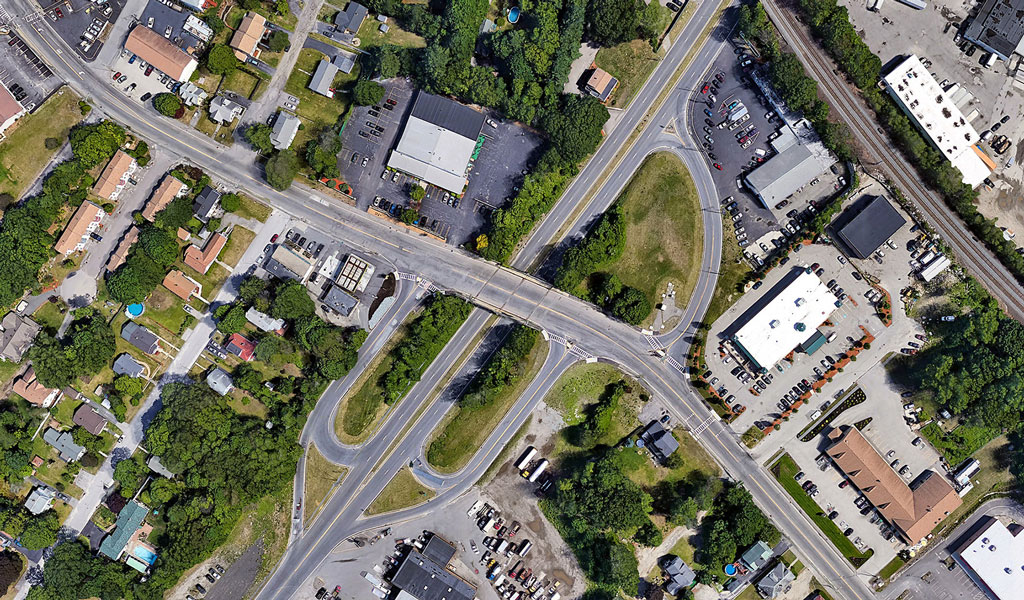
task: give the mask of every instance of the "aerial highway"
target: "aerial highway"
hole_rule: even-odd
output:
[[[458,496],[477,480],[521,422],[568,365],[581,358],[597,357],[617,364],[644,382],[653,393],[671,401],[678,420],[686,424],[732,477],[746,483],[757,501],[772,517],[812,568],[830,583],[839,598],[868,598],[867,586],[779,488],[772,477],[743,452],[736,436],[720,423],[689,386],[686,377],[667,359],[654,355],[651,338],[529,274],[487,262],[460,250],[423,238],[298,185],[282,193],[265,186],[252,152],[239,148],[225,149],[204,135],[156,115],[131,100],[124,99],[105,82],[106,74],[82,65],[59,39],[47,34],[45,20],[28,26],[20,22],[19,31],[37,52],[103,113],[126,125],[161,151],[184,157],[222,179],[267,200],[277,208],[390,260],[400,272],[415,273],[425,285],[459,294],[485,310],[543,330],[559,343],[552,344],[547,362],[524,395],[465,470],[444,482],[441,492],[425,506],[365,519],[361,514],[399,467],[418,454],[420,441],[432,431],[442,410],[415,411],[439,381],[429,374],[390,417],[359,457],[361,472],[351,471],[341,490],[333,496],[308,531],[294,539],[282,563],[259,595],[264,598],[291,598],[328,552],[348,537],[370,526],[418,515]],[[612,199],[647,153],[664,147],[678,153],[693,171],[701,193],[705,225],[705,266],[682,331],[703,313],[703,304],[713,291],[721,238],[716,194],[684,125],[677,122],[675,142],[659,133],[620,162],[606,184],[613,186],[602,197]],[[659,96],[660,86],[650,86],[638,97],[619,125],[599,151],[604,161],[592,162],[580,173],[580,181],[596,182],[611,163],[628,132],[644,127],[642,108]],[[700,65],[720,50],[725,36],[720,34],[701,54],[659,111],[678,119],[694,83],[704,77]],[[586,194],[576,190],[576,201],[567,201],[537,229],[538,246],[527,245],[516,260],[539,254]],[[454,361],[488,318],[484,311],[476,311],[445,350],[447,360]],[[335,386],[310,421],[318,423],[304,438],[328,435],[319,428],[332,417],[345,381]],[[679,39],[694,42],[715,13],[708,3],[700,5]],[[668,64],[678,62],[688,48],[679,40],[653,76],[669,82]],[[411,307],[410,291],[403,283],[392,320]],[[12,9],[23,16],[39,9],[26,0],[12,0]],[[348,449],[325,440],[327,451],[342,457]],[[657,338],[656,346],[668,346],[675,339],[668,335]],[[412,421],[408,434],[398,439],[405,425]]]

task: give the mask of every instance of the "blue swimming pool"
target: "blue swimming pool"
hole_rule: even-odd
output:
[[[514,7],[509,10],[508,17],[508,21],[513,24],[517,23],[519,19],[520,15],[520,7]]]
[[[135,546],[133,553],[136,557],[150,565],[154,564],[157,557],[155,553],[151,551],[147,548],[140,546]]]
[[[141,315],[144,311],[144,306],[140,303],[135,303],[127,306],[126,311],[129,317],[137,317]]]
[[[724,571],[726,575],[730,576],[734,576],[736,574],[737,570],[734,564],[729,564],[724,567]]]

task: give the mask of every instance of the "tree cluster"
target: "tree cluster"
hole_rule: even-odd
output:
[[[759,508],[755,505],[749,492],[741,484],[728,484],[725,489],[714,501],[714,509],[702,522],[702,535],[704,540],[698,559],[703,568],[699,578],[704,581],[719,581],[722,566],[734,562],[737,556],[760,539],[772,547],[780,541],[781,534]]]
[[[584,419],[569,430],[569,437],[574,445],[586,449],[594,448],[609,431],[620,400],[626,392],[626,383],[621,380],[606,387],[598,401],[588,406],[585,412]]]
[[[179,118],[184,114],[184,109],[181,101],[176,94],[165,92],[156,95],[153,99],[153,105],[159,113],[165,116],[175,118]]]
[[[640,38],[649,40],[654,43],[659,35],[660,13],[663,9],[660,4],[655,2],[647,3],[642,0],[603,0],[598,2],[589,2],[586,13],[586,34],[590,40],[602,46],[611,46]]]
[[[0,529],[18,540],[22,546],[29,550],[41,550],[54,544],[57,540],[57,532],[60,527],[60,520],[55,510],[49,509],[37,515],[33,515],[18,501],[0,495]]]
[[[76,317],[63,338],[58,339],[48,332],[40,333],[28,354],[40,383],[51,388],[63,388],[80,376],[90,376],[99,373],[113,357],[116,352],[116,335],[102,315],[92,309],[85,308],[76,310]]]
[[[10,486],[18,485],[31,474],[32,469],[29,461],[33,457],[32,446],[32,437],[35,432],[33,425],[35,421],[32,406],[26,402],[16,402],[13,398],[0,402],[0,454],[3,458],[0,462],[0,478]]]
[[[338,155],[342,149],[342,142],[337,133],[332,128],[326,127],[306,144],[306,162],[319,176],[331,178],[338,177],[340,173],[337,165]]]
[[[299,173],[300,165],[298,156],[292,149],[285,149],[279,151],[268,159],[265,168],[265,176],[268,183],[277,190],[283,191],[288,189],[296,175]]]
[[[112,298],[123,303],[140,303],[160,284],[170,268],[178,260],[180,251],[176,236],[160,226],[146,224],[142,229],[136,242],[131,248],[124,264],[107,276],[107,289]],[[191,200],[178,198],[156,216],[159,223],[163,214],[169,210],[177,210],[178,206],[188,206],[191,215]]]
[[[132,594],[132,586],[138,575],[128,569],[123,562],[116,562],[97,557],[92,554],[86,544],[76,540],[63,543],[56,547],[52,556],[46,560],[46,567],[42,574],[42,583],[31,586],[27,600],[76,600],[80,598],[98,598],[102,600],[131,600],[139,597]]]
[[[352,92],[352,97],[355,104],[362,106],[369,106],[378,104],[384,99],[385,89],[380,83],[364,79],[360,79],[355,85]]]

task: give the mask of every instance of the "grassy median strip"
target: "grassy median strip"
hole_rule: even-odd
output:
[[[776,479],[825,535],[850,563],[859,568],[873,555],[873,550],[869,549],[862,553],[854,545],[839,529],[837,525],[829,518],[812,498],[805,493],[794,477],[801,470],[788,454],[784,454],[773,466],[771,470]]]
[[[327,501],[328,497],[336,482],[340,481],[347,473],[347,469],[343,466],[332,463],[321,454],[314,444],[310,444],[306,453],[304,493],[305,502],[304,521],[307,526],[313,521],[319,512],[321,506]]]
[[[380,493],[366,510],[366,515],[373,515],[391,512],[418,505],[428,500],[434,496],[435,492],[420,483],[408,468],[402,468]]]
[[[516,325],[501,347],[494,353],[441,425],[437,428],[426,454],[428,462],[438,471],[449,473],[457,471],[465,466],[504,417],[513,404],[524,392],[539,370],[545,359],[547,346],[540,338],[537,331],[521,325]]]

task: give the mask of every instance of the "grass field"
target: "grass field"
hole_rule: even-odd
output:
[[[236,69],[225,77],[221,83],[221,89],[233,91],[249,99],[255,91],[260,82],[260,79],[240,69]]]
[[[772,467],[772,473],[780,483],[809,517],[836,547],[854,566],[858,567],[869,559],[873,553],[872,549],[862,553],[853,545],[852,541],[847,538],[833,521],[829,519],[815,501],[802,490],[800,485],[794,478],[800,469],[788,454],[784,454]]]
[[[22,367],[21,363],[5,361],[0,361],[0,386],[3,386],[13,378],[15,373]]]
[[[206,274],[199,273],[190,268],[178,263],[177,267],[193,278],[202,285],[203,295],[206,299],[211,300],[216,297],[217,293],[226,280],[230,273],[226,268],[216,263],[212,264]]]
[[[32,114],[23,116],[12,129],[7,132],[7,139],[0,143],[0,192],[9,194],[19,200],[58,150],[48,150],[44,144],[46,138],[56,138],[64,145],[72,127],[83,119],[78,103],[80,98],[67,87],[63,87]]]
[[[464,408],[457,404],[449,411],[445,421],[435,431],[432,442],[428,447],[427,455],[428,461],[437,470],[446,473],[454,472],[464,467],[480,448],[486,439],[495,429],[511,407],[525,391],[538,372],[546,357],[548,345],[540,338],[522,364],[523,374],[515,385],[505,388],[488,406],[477,408]]]
[[[285,91],[299,98],[300,102],[297,110],[298,116],[305,121],[305,133],[312,135],[311,129],[317,129],[324,126],[333,126],[346,111],[349,103],[341,88],[355,81],[358,77],[359,71],[358,64],[351,74],[339,73],[335,79],[333,87],[338,90],[333,98],[328,98],[312,91],[307,87],[318,64],[325,56],[315,49],[303,48],[300,53],[294,68],[285,85]],[[300,147],[297,142],[293,147]]]
[[[626,246],[621,258],[603,270],[618,276],[624,284],[637,288],[647,296],[653,306],[657,305],[669,282],[674,284],[678,304],[687,302],[697,281],[702,257],[703,231],[699,199],[692,180],[684,165],[675,155],[666,152],[656,154],[645,160],[618,200],[622,204],[627,225]],[[652,314],[644,324],[649,325],[653,320]]]
[[[236,226],[232,229],[228,240],[218,257],[218,260],[234,268],[244,253],[256,236],[255,232],[243,227]]]
[[[356,444],[365,440],[374,430],[373,426],[387,410],[387,406],[383,401],[382,391],[377,382],[391,367],[393,361],[391,351],[405,336],[405,329],[403,325],[392,337],[384,347],[382,347],[374,361],[369,365],[361,379],[355,384],[354,389],[343,401],[337,412],[334,427],[336,435],[343,443]]]
[[[884,580],[888,580],[891,577],[901,568],[907,563],[904,560],[898,556],[896,556],[878,572],[878,577]]]
[[[415,506],[428,500],[434,496],[435,492],[424,486],[416,479],[408,468],[403,468],[398,472],[366,510],[367,515],[381,514]]]
[[[305,521],[307,525],[314,519],[322,503],[326,501],[329,493],[333,488],[334,484],[347,474],[347,468],[330,462],[320,453],[314,443],[310,445],[306,453],[304,495],[305,510],[304,508]]]
[[[178,346],[182,343],[179,333],[188,314],[183,310],[183,302],[162,285],[157,287],[145,302],[146,312],[138,318],[139,322],[153,330],[157,335]]]
[[[380,23],[374,19],[368,18],[362,24],[357,34],[360,40],[360,48],[364,50],[386,44],[391,44],[407,48],[422,48],[426,46],[425,39],[418,35],[404,30],[391,18],[387,24],[389,29],[387,33],[380,33],[379,28]]]
[[[632,99],[642,86],[658,63],[661,58],[658,53],[653,51],[649,42],[641,39],[637,39],[614,46],[601,48],[595,58],[596,65],[618,79],[619,84],[612,96],[609,106],[619,108],[627,106]]]
[[[220,125],[212,121],[209,117],[207,112],[203,111],[196,125],[196,129],[200,131],[218,142],[229,146],[233,144],[234,140],[233,135],[234,127],[238,125],[239,119],[236,118],[232,123],[225,125]]]
[[[32,316],[32,319],[45,328],[51,329],[55,331],[59,328],[63,321],[64,315],[61,311],[61,307],[59,303],[45,302],[40,306]]]
[[[721,262],[718,275],[717,284],[704,319],[705,323],[709,325],[719,318],[731,305],[737,301],[741,293],[739,289],[740,284],[751,270],[743,256],[742,251],[736,242],[732,222],[728,215],[723,213],[723,242]]]
[[[980,462],[980,471],[971,479],[975,486],[963,498],[963,504],[955,510],[939,525],[932,532],[938,536],[942,531],[946,534],[950,533],[954,527],[972,514],[980,503],[984,501],[989,494],[999,492],[1008,492],[1012,487],[1014,478],[1010,471],[1006,458],[1009,454],[1009,443],[1008,438],[1004,435],[996,438],[972,455]]]
[[[240,208],[234,213],[240,217],[248,219],[254,219],[264,223],[268,219],[271,213],[271,208],[267,205],[252,198],[244,194],[240,194],[241,202]]]

